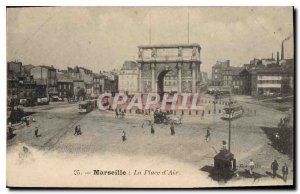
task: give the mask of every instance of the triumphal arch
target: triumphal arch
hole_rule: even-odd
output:
[[[200,67],[201,62],[200,59],[200,52],[201,48],[199,44],[177,44],[175,45],[150,45],[138,46],[138,61],[139,73],[138,86],[139,92],[144,93],[155,92],[162,93],[166,92],[189,93],[197,93],[197,86],[200,82],[201,78]]]

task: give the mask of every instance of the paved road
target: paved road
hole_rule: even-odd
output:
[[[198,169],[206,165],[211,165],[215,154],[221,147],[221,142],[228,139],[228,122],[222,120],[218,117],[203,121],[194,116],[194,122],[185,122],[183,119],[183,124],[175,126],[176,135],[172,136],[168,125],[154,125],[155,135],[151,135],[149,126],[142,127],[142,116],[127,116],[126,119],[118,119],[114,117],[114,113],[103,112],[96,110],[86,115],[79,115],[77,112],[77,104],[58,104],[32,108],[31,111],[35,111],[34,117],[38,122],[32,123],[30,127],[21,127],[17,132],[17,136],[13,139],[8,141],[8,148],[20,142],[46,151],[53,150],[63,153],[80,154],[121,154],[134,158],[137,156],[146,157],[157,157],[162,156],[194,166]],[[261,173],[270,170],[270,164],[276,158],[281,166],[286,161],[292,171],[292,161],[286,156],[275,150],[270,144],[269,140],[261,129],[262,126],[276,126],[280,118],[286,115],[279,111],[246,102],[242,102],[246,112],[242,118],[232,122],[232,135],[231,150],[235,155],[238,165],[247,165],[252,158],[260,167],[255,170]],[[74,136],[74,124],[80,123],[83,133],[81,136]],[[205,140],[206,129],[209,125],[211,129],[211,139],[208,143]],[[38,138],[34,137],[34,130],[35,126],[40,126],[40,132],[42,136]],[[122,130],[126,131],[128,140],[124,142],[121,141]]]

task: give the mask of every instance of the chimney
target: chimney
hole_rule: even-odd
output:
[[[284,58],[284,41],[282,41],[281,50],[281,60],[285,59]]]
[[[279,64],[279,51],[277,51],[277,64]]]

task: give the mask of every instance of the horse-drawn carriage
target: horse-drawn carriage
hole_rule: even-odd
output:
[[[159,124],[163,123],[166,124],[171,124],[169,123],[177,124],[181,124],[181,122],[182,116],[177,117],[179,116],[172,115],[170,111],[165,112],[161,111],[155,111],[154,114],[154,123]]]

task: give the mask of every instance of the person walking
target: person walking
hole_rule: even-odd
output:
[[[119,116],[118,110],[116,108],[115,110],[115,118],[118,118]]]
[[[175,124],[171,123],[171,128],[170,126],[171,134],[171,135],[175,135],[174,125]]]
[[[122,141],[125,142],[126,140],[126,133],[123,129],[122,136]]]
[[[155,134],[155,132],[152,122],[151,125],[151,134]]]
[[[74,135],[78,135],[78,124],[77,126],[76,124],[75,129]]]
[[[36,137],[40,137],[41,135],[39,133],[39,129],[40,128],[36,127],[34,132],[35,136]]]
[[[287,181],[288,169],[288,167],[286,163],[285,163],[283,167],[282,168],[283,179],[285,183]]]
[[[251,176],[253,176],[253,172],[255,165],[254,161],[251,159],[250,160],[249,165],[250,171],[249,171]]]
[[[274,160],[271,165],[271,170],[272,168],[273,173],[272,177],[275,178],[277,175],[278,166],[279,166],[276,160]]]
[[[78,135],[82,135],[81,127],[82,126],[78,125]]]
[[[207,143],[210,139],[210,128],[209,127],[207,129],[206,136],[205,137]]]

